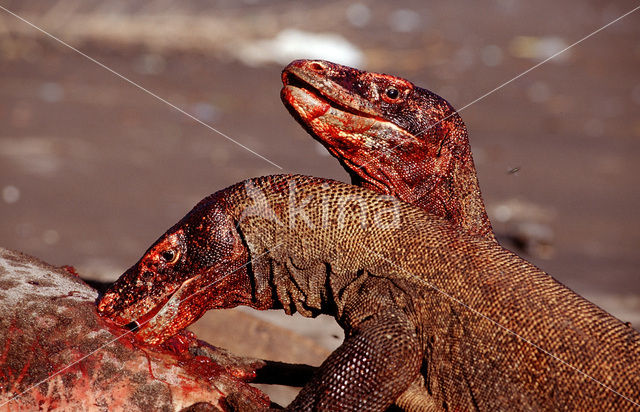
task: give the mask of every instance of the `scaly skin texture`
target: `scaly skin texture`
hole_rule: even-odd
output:
[[[111,288],[99,303],[98,311],[122,324],[139,323],[138,337],[150,343],[160,343],[210,309],[246,305],[259,309],[281,309],[311,317],[323,313],[332,315],[345,330],[346,340],[324,363],[288,409],[380,411],[396,401],[414,399],[406,394],[422,393],[419,404],[409,402],[412,408],[432,411],[501,410],[637,410],[640,395],[640,334],[574,293],[537,268],[491,241],[465,234],[442,219],[397,199],[347,184],[301,176],[269,176],[246,181],[207,197],[167,232]]]
[[[296,60],[287,66],[282,73],[283,87],[281,97],[285,105],[302,126],[334,155],[351,175],[353,183],[382,193],[391,194],[420,207],[433,214],[444,217],[470,234],[490,239],[494,237],[485,209],[478,184],[466,128],[461,118],[448,102],[430,91],[417,87],[407,80],[389,75],[367,72],[321,60]]]

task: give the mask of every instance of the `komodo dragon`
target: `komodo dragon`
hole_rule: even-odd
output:
[[[334,155],[351,175],[353,183],[382,193],[391,194],[444,218],[471,234],[494,240],[490,222],[487,216],[478,183],[467,131],[464,122],[452,106],[443,98],[404,79],[389,75],[363,71],[322,60],[295,60],[282,71],[283,88],[281,92],[281,99],[290,112],[307,131]]]
[[[471,234],[496,241],[482,199],[465,124],[452,106],[443,98],[404,79],[390,75],[368,72],[322,60],[295,60],[283,69],[281,99],[290,112],[307,131],[336,157],[351,176],[352,183],[383,193],[392,194],[433,214],[444,217],[460,229]],[[417,383],[396,402],[409,410],[416,404],[422,404],[427,394],[421,384]]]
[[[136,336],[149,343],[159,343],[191,324],[209,309],[246,305],[258,309],[281,309],[311,317],[324,313],[334,316],[347,334],[344,343],[330,355],[288,409],[381,411],[394,402],[412,383],[421,382],[430,396],[420,407],[426,411],[640,410],[640,335],[634,330],[576,294],[540,270],[493,242],[463,233],[444,220],[397,199],[343,183],[301,176],[282,175],[251,179],[207,197],[149,248],[145,255],[116,282],[99,302],[98,312],[120,323],[137,327]]]

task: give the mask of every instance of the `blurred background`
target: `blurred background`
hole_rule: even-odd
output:
[[[369,70],[399,75],[437,93],[459,109],[639,5],[639,1],[543,1],[505,0],[432,2],[375,0],[366,2],[328,1],[103,1],[91,0],[36,1],[2,1],[0,5],[270,160],[261,159],[0,8],[0,246],[28,253],[55,265],[74,265],[83,276],[112,281],[137,260],[151,243],[207,195],[248,177],[279,173],[299,173],[348,181],[347,173],[289,115],[279,100],[281,68],[295,58],[323,58]],[[624,320],[640,326],[640,213],[640,10],[462,111],[470,136],[480,182],[490,217],[501,243]],[[194,327],[202,338],[234,352],[280,360],[318,364],[340,341],[340,330],[330,319],[308,320],[241,309],[210,313]],[[274,395],[285,404],[291,392]]]

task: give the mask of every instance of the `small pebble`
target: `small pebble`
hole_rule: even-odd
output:
[[[209,122],[217,120],[219,114],[219,110],[211,104],[206,102],[197,102],[193,107],[193,112],[195,117],[204,122]]]
[[[366,26],[369,22],[371,18],[371,11],[369,7],[365,4],[361,3],[355,3],[346,8],[346,17],[350,24],[357,27],[362,27]]]
[[[391,13],[389,20],[389,24],[392,30],[398,32],[402,32],[406,33],[416,31],[420,27],[421,23],[421,16],[417,12],[407,9],[398,9]]]
[[[137,59],[134,63],[134,70],[139,73],[149,75],[153,75],[162,73],[165,69],[166,65],[166,60],[162,55],[156,54],[144,54]]]
[[[503,54],[502,50],[499,46],[493,45],[489,45],[484,47],[481,53],[481,57],[483,62],[486,66],[493,67],[497,66],[502,63],[503,58]]]
[[[56,230],[51,229],[46,231],[42,234],[42,239],[45,244],[49,245],[53,245],[57,244],[60,239],[60,235],[59,234]]]
[[[527,95],[530,101],[537,103],[541,103],[547,101],[551,96],[551,92],[549,86],[545,83],[541,81],[537,81],[531,85],[527,90]]]
[[[7,186],[2,189],[2,197],[5,202],[9,204],[16,203],[20,198],[20,191],[17,187],[10,185]]]
[[[61,101],[64,97],[64,90],[60,84],[53,82],[48,82],[41,85],[39,92],[40,98],[44,101],[50,103],[55,103]]]

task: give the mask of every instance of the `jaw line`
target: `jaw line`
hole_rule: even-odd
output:
[[[412,139],[417,140],[417,138],[391,121],[381,117],[379,113],[375,113],[371,108],[369,111],[357,108],[342,99],[337,98],[338,93],[334,90],[344,91],[344,95],[349,92],[341,86],[332,82],[332,87],[318,87],[302,76],[307,73],[302,74],[289,70],[282,75],[283,87],[281,94],[286,106],[292,113],[312,135],[322,142],[324,139],[320,138],[313,129],[311,122],[322,116],[327,116],[338,117],[329,113],[333,110],[364,118],[371,119],[377,123],[389,125],[388,127],[398,129],[401,133],[409,135]],[[314,104],[319,105],[323,103],[328,104],[330,108],[317,115],[307,115],[308,119],[305,119],[298,107],[304,106],[295,103],[303,98],[296,99],[295,93],[304,93],[304,98],[310,99],[314,99]],[[360,107],[368,105],[368,101],[357,96],[352,98],[362,103]]]
[[[352,115],[372,119],[377,122],[383,122],[401,130],[393,123],[383,119],[369,115],[363,112],[357,112],[346,110],[344,106],[339,106],[328,99],[316,89],[311,86],[307,88],[285,83],[283,91],[288,90],[288,93],[282,95],[286,105],[302,125],[313,138],[323,144],[328,151],[341,162],[345,165],[347,170],[372,186],[377,188],[379,192],[389,194],[394,193],[390,186],[386,185],[384,181],[380,181],[370,174],[367,165],[376,163],[377,157],[375,156],[370,160],[360,165],[350,156],[335,143],[340,143],[339,140],[334,142],[315,130],[313,124],[317,119],[323,116],[337,116],[330,114],[331,109],[341,112],[345,112]],[[325,103],[329,104],[330,109],[321,113],[314,115],[302,110],[297,108],[304,105],[294,104],[294,103],[304,98],[314,100],[314,104],[320,104]],[[292,95],[295,93],[304,93],[304,96],[297,99]],[[301,112],[305,113],[304,117]],[[373,170],[377,170],[374,166]]]
[[[336,90],[349,96],[349,92],[341,86],[331,81],[331,87],[323,87],[319,85],[314,85],[311,80],[316,80],[311,76],[305,76],[305,73],[300,73],[291,69],[283,74],[282,79],[284,88],[290,87],[304,90],[308,93],[312,94],[316,99],[321,100],[327,103],[331,106],[341,111],[347,112],[359,116],[373,118],[377,120],[387,121],[380,117],[379,113],[375,113],[373,109],[369,107],[367,111],[362,109],[370,105],[368,101],[357,96],[351,95],[353,99],[360,103],[359,108],[354,105],[347,104],[342,100],[338,99],[339,94]]]
[[[178,312],[181,303],[185,301],[195,294],[195,292],[183,298],[182,297],[186,289],[192,282],[201,277],[200,274],[185,281],[158,304],[152,309],[134,321],[138,327],[137,334],[155,326],[158,322],[157,320],[168,316],[167,320],[175,318]]]
[[[359,165],[351,158],[316,132],[311,124],[316,119],[329,113],[331,109],[357,116],[372,119],[377,122],[387,124],[403,133],[408,135],[414,140],[419,140],[392,122],[383,118],[378,114],[361,110],[338,100],[336,95],[340,94],[336,90],[348,93],[348,91],[341,86],[331,82],[333,87],[319,87],[312,84],[314,77],[299,72],[294,68],[282,73],[283,91],[290,89],[289,96],[293,95],[290,90],[296,90],[305,94],[306,98],[313,99],[321,103],[325,103],[331,106],[329,110],[320,115],[311,117],[307,121],[288,98],[284,98],[286,104],[306,130],[317,140],[325,146],[329,152],[345,165],[350,174],[354,174],[370,185],[377,188],[381,193],[394,194],[393,186],[385,183],[390,183],[383,167],[373,168],[373,170],[380,169],[386,179],[378,180],[370,174],[367,166],[377,163],[379,155]],[[357,102],[364,102],[360,106],[366,107],[369,102],[356,96]],[[323,84],[321,78],[319,84]],[[401,143],[393,147],[399,146]]]

